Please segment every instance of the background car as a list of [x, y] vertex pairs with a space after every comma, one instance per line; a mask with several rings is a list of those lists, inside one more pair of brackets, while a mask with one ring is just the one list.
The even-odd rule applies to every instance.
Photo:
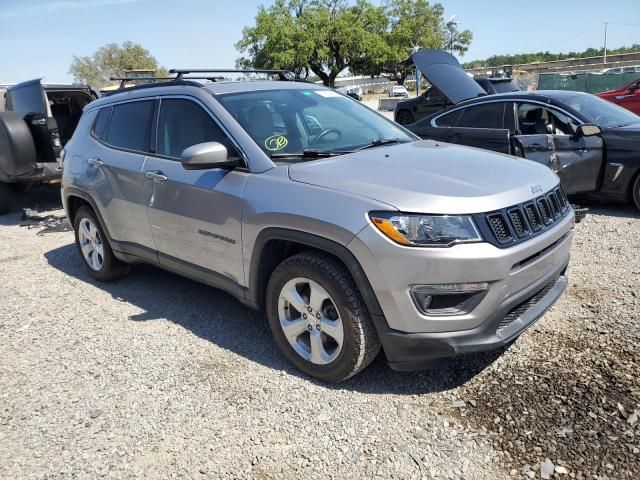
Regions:
[[405, 86], [400, 85], [396, 85], [389, 88], [388, 92], [388, 96], [391, 97], [399, 97], [408, 98], [408, 91]]
[[523, 157], [546, 165], [557, 173], [567, 194], [589, 194], [600, 198], [623, 201], [633, 200], [640, 209], [640, 117], [618, 106], [586, 93], [567, 91], [537, 91], [493, 95], [464, 101], [406, 127], [423, 138], [482, 148]]
[[96, 93], [87, 86], [43, 84], [37, 79], [17, 84], [0, 87], [0, 215], [9, 212], [13, 190], [20, 189], [32, 183], [41, 183], [59, 179], [61, 175], [61, 170], [58, 160], [62, 149], [74, 133], [85, 105], [97, 98]]
[[337, 89], [337, 91], [357, 100], [362, 101], [364, 93], [363, 88], [359, 86], [345, 86]]
[[[402, 125], [408, 125], [426, 116], [441, 110], [452, 104], [437, 88], [432, 86], [426, 91], [418, 97], [402, 101], [397, 104], [394, 111], [394, 118], [396, 122]], [[520, 91], [521, 89], [520, 84], [515, 80], [510, 78], [494, 77], [479, 77], [473, 79], [489, 94], [493, 94]]]
[[619, 89], [602, 92], [597, 94], [597, 96], [621, 106], [621, 107], [625, 108], [638, 115], [640, 115], [640, 77], [632, 82]]

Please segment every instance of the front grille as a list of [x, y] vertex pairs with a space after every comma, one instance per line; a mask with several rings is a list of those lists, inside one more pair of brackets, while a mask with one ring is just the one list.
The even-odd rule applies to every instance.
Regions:
[[526, 221], [522, 212], [520, 209], [513, 209], [508, 212], [509, 214], [509, 218], [513, 227], [517, 237], [521, 238], [528, 234], [529, 230], [526, 224]]
[[512, 309], [507, 314], [500, 322], [497, 329], [497, 333], [504, 329], [525, 313], [541, 300], [556, 284], [561, 276], [558, 275], [550, 282], [535, 294]]
[[500, 214], [495, 214], [487, 217], [490, 225], [496, 237], [500, 243], [503, 243], [511, 240], [512, 236], [510, 235], [509, 228], [504, 217]]
[[541, 215], [542, 220], [545, 225], [547, 225], [553, 222], [553, 218], [550, 209], [548, 201], [546, 198], [541, 198], [536, 201]]
[[499, 211], [475, 215], [476, 223], [480, 228], [486, 240], [499, 247], [507, 247], [526, 240], [545, 231], [550, 228], [567, 214], [571, 208], [566, 196], [559, 186], [531, 201], [506, 208]]
[[537, 231], [543, 227], [542, 221], [539, 213], [533, 202], [524, 205], [524, 207], [527, 214], [527, 218], [530, 225], [533, 231]]

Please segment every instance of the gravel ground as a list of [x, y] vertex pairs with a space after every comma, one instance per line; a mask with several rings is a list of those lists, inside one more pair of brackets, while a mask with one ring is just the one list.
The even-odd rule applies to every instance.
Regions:
[[379, 360], [354, 379], [337, 386], [322, 385], [293, 370], [276, 351], [264, 317], [243, 307], [227, 294], [151, 267], [134, 267], [128, 277], [111, 284], [96, 284], [83, 271], [70, 233], [56, 219], [56, 189], [42, 189], [21, 202], [45, 211], [49, 218], [22, 227], [19, 213], [0, 217], [0, 356], [0, 478], [138, 478], [142, 477], [233, 478], [544, 478], [591, 478], [634, 479], [640, 477], [640, 390], [639, 371], [640, 309], [640, 218], [630, 207], [592, 206], [592, 212], [577, 228], [568, 292], [549, 313], [505, 352], [470, 357], [437, 371], [396, 373]]

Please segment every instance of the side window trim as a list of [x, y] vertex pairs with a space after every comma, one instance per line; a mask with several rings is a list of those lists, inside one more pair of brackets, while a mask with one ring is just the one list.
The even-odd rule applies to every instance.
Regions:
[[246, 155], [235, 139], [225, 127], [203, 102], [198, 98], [188, 95], [166, 95], [158, 98], [157, 106], [154, 119], [154, 135], [155, 144], [154, 152], [149, 154], [152, 156], [169, 160], [180, 161], [180, 158], [157, 153], [158, 151], [158, 137], [157, 133], [159, 128], [160, 109], [162, 108], [162, 101], [165, 100], [180, 99], [193, 102], [194, 103], [204, 110], [204, 111], [214, 122], [220, 129], [234, 147], [239, 155], [246, 169], [248, 165], [248, 163]]

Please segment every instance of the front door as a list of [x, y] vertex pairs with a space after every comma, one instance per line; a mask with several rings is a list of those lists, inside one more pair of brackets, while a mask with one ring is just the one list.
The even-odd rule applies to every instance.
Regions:
[[598, 181], [603, 161], [603, 142], [601, 136], [579, 136], [575, 134], [578, 122], [561, 111], [532, 103], [519, 103], [517, 107], [517, 125], [514, 137], [515, 149], [526, 158], [544, 164], [556, 172], [560, 178], [562, 186], [567, 194], [572, 194], [595, 191], [598, 186]]
[[156, 154], [148, 157], [144, 165], [145, 193], [149, 218], [160, 263], [193, 276], [210, 275], [220, 276], [236, 283], [242, 283], [244, 276], [241, 244], [241, 198], [248, 172], [220, 168], [200, 170], [186, 170], [179, 161], [183, 150], [193, 145], [216, 140], [226, 146], [230, 156], [237, 155], [237, 150], [218, 124], [203, 106], [193, 99], [177, 97], [161, 99], [157, 127]]

